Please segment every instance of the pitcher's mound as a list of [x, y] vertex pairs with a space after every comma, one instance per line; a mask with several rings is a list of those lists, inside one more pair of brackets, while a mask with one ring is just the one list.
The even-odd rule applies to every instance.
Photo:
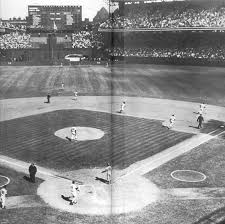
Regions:
[[[100, 139], [104, 136], [104, 132], [102, 130], [94, 128], [88, 127], [76, 127], [77, 133], [77, 141], [81, 141], [94, 140]], [[61, 129], [55, 132], [55, 134], [56, 136], [65, 140], [67, 140], [71, 138], [71, 128], [73, 127], [67, 127], [63, 129]]]

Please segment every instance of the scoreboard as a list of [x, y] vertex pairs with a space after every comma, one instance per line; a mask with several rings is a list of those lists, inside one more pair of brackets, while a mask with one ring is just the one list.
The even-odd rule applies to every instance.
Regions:
[[51, 29], [60, 30], [73, 30], [77, 29], [81, 26], [82, 22], [82, 6], [47, 6], [35, 5], [31, 5], [29, 6], [28, 7], [28, 25], [32, 28], [36, 28], [41, 27], [43, 28], [53, 30]]

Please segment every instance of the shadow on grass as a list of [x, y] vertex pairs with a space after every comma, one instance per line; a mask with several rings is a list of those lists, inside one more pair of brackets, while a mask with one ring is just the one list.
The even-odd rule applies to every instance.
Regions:
[[225, 207], [221, 207], [223, 208], [218, 209], [207, 215], [199, 219], [197, 222], [193, 223], [194, 224], [204, 224], [209, 223], [224, 224], [225, 222]]
[[32, 182], [30, 178], [31, 177], [25, 176], [24, 175], [23, 179], [29, 182]]
[[66, 201], [71, 202], [71, 200], [69, 196], [60, 195], [62, 196], [60, 197]]
[[197, 128], [199, 127], [195, 126], [190, 125], [189, 127], [196, 129], [199, 129]]
[[109, 180], [108, 182], [107, 180], [102, 178], [96, 177], [95, 180], [99, 181], [106, 184], [109, 184]]

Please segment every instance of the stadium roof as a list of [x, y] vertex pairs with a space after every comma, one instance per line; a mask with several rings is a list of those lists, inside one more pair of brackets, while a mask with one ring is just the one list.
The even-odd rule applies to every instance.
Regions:
[[153, 2], [151, 3], [158, 2], [168, 2], [179, 1], [183, 1], [198, 2], [203, 2], [201, 3], [208, 2], [218, 2], [223, 3], [221, 2], [225, 3], [225, 0], [110, 0], [113, 2], [143, 2], [148, 3]]
[[[115, 2], [150, 2], [148, 3], [153, 2], [170, 2], [175, 0], [112, 0], [110, 1]], [[176, 0], [177, 1], [186, 1], [184, 0]]]

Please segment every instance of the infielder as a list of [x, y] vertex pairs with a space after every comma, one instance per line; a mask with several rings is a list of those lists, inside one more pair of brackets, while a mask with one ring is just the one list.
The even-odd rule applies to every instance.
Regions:
[[120, 113], [122, 113], [124, 111], [126, 104], [124, 101], [121, 105]]
[[71, 138], [69, 139], [77, 141], [77, 131], [76, 127], [72, 127], [71, 130]]
[[51, 96], [49, 92], [47, 95], [47, 103], [50, 103], [50, 100]]
[[112, 168], [108, 162], [107, 165], [106, 169], [101, 172], [104, 173], [106, 172], [106, 178], [109, 184], [111, 184], [111, 178], [112, 172]]
[[75, 183], [75, 181], [72, 181], [72, 184], [70, 186], [71, 192], [70, 201], [71, 199], [70, 205], [76, 204], [77, 203], [78, 193], [80, 191], [79, 188]]
[[0, 189], [0, 194], [1, 208], [4, 209], [7, 207], [5, 205], [6, 201], [6, 197], [7, 193], [6, 186], [3, 186], [1, 190]]
[[74, 94], [74, 100], [77, 100], [78, 94], [78, 93], [75, 89]]
[[201, 105], [200, 103], [200, 107], [199, 114], [203, 114], [203, 112], [206, 107], [205, 103], [202, 103]]
[[172, 128], [174, 124], [176, 119], [174, 114], [170, 117], [168, 129]]

